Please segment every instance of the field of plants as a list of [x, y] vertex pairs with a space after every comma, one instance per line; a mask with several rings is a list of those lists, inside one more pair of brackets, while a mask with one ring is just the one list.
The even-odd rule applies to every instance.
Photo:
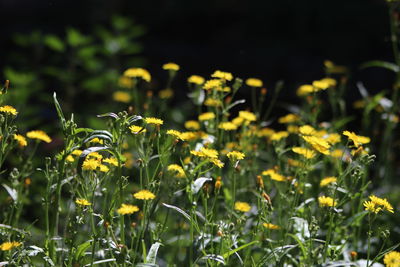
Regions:
[[[328, 60], [320, 63], [326, 75], [288, 91], [293, 91], [293, 102], [282, 101], [283, 80], [268, 89], [259, 77], [248, 77], [211, 67], [209, 76], [192, 75], [184, 78], [179, 72], [186, 67], [170, 62], [160, 62], [158, 70], [143, 68], [144, 61], [137, 54], [141, 47], [135, 39], [142, 34], [142, 28], [121, 17], [114, 17], [110, 29], [102, 28], [89, 37], [70, 27], [64, 36], [46, 35], [39, 32], [15, 37], [17, 42], [41, 49], [43, 68], [23, 72], [7, 66], [0, 96], [0, 266], [306, 266], [400, 266], [400, 198], [398, 181], [400, 169], [399, 138], [400, 86], [399, 19], [396, 2], [388, 2], [390, 18], [393, 61], [369, 61], [360, 66], [358, 72], [383, 69], [393, 75], [393, 86], [373, 93], [360, 82], [352, 80], [352, 70]], [[47, 90], [58, 82], [61, 89], [52, 94]], [[20, 57], [22, 64], [29, 67], [29, 60]], [[115, 61], [122, 65], [122, 72], [115, 66]], [[134, 55], [125, 60], [125, 54]]]

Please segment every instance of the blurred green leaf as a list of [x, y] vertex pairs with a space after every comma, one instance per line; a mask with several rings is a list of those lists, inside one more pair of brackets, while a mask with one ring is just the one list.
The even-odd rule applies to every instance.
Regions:
[[54, 50], [59, 52], [63, 52], [65, 50], [65, 46], [62, 40], [58, 37], [54, 35], [46, 35], [44, 39], [44, 43], [50, 48]]

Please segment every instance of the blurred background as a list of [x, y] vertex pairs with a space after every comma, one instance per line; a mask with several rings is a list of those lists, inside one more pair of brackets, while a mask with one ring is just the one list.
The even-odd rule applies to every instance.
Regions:
[[[176, 79], [174, 89], [185, 93], [187, 76], [197, 74], [207, 77], [216, 69], [228, 71], [241, 78], [256, 77], [263, 80], [269, 91], [279, 79], [286, 83], [280, 96], [294, 102], [295, 91], [299, 85], [324, 77], [324, 59], [349, 67], [351, 82], [363, 81], [369, 90], [374, 91], [390, 88], [393, 83], [393, 76], [390, 72], [379, 69], [359, 70], [360, 63], [376, 59], [391, 61], [392, 57], [389, 39], [389, 21], [386, 3], [382, 0], [320, 1], [315, 0], [303, 1], [270, 1], [262, 0], [244, 1], [230, 0], [206, 1], [164, 0], [132, 1], [122, 0], [106, 1], [102, 0], [76, 1], [59, 0], [55, 1], [0, 0], [1, 19], [0, 68], [0, 80], [9, 79], [12, 87], [19, 88], [14, 97], [24, 108], [35, 109], [26, 103], [38, 102], [44, 104], [51, 101], [51, 93], [56, 90], [68, 111], [82, 112], [84, 107], [90, 114], [90, 106], [86, 106], [88, 99], [97, 98], [102, 101], [115, 89], [117, 76], [130, 67], [144, 67], [152, 73], [154, 87], [165, 84], [166, 74], [161, 68], [161, 64], [172, 61], [180, 65], [181, 69]], [[41, 114], [41, 119], [51, 115], [44, 108], [40, 111], [25, 112], [31, 114]], [[33, 125], [40, 123], [38, 117], [32, 115], [29, 121]], [[179, 101], [186, 96], [178, 93], [174, 101]], [[110, 110], [100, 110], [96, 107], [91, 115]], [[360, 97], [354, 85], [354, 99]]]

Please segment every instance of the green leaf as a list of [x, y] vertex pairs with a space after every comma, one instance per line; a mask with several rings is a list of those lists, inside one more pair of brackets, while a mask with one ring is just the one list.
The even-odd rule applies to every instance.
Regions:
[[288, 233], [287, 234], [288, 236], [293, 238], [296, 241], [300, 248], [302, 252], [304, 258], [307, 258], [307, 251], [300, 239], [295, 235]]
[[387, 69], [396, 73], [399, 72], [400, 68], [395, 64], [390, 62], [377, 60], [373, 60], [375, 61], [369, 61], [364, 63], [359, 67], [362, 69], [373, 67], [378, 67], [382, 68]]
[[254, 244], [258, 243], [260, 241], [255, 240], [249, 243], [247, 243], [237, 248], [223, 254], [222, 256], [225, 260], [226, 259], [233, 254], [245, 248]]
[[64, 130], [66, 129], [66, 121], [60, 105], [58, 101], [56, 96], [56, 92], [53, 93], [53, 98], [57, 113], [61, 121], [63, 131]]
[[44, 43], [50, 48], [58, 52], [62, 52], [65, 50], [65, 46], [61, 39], [54, 35], [46, 35], [44, 39]]
[[181, 214], [187, 219], [191, 222], [192, 222], [190, 215], [186, 213], [186, 212], [179, 208], [175, 206], [164, 203], [162, 203], [162, 205], [168, 208], [173, 209], [180, 213]]
[[75, 261], [79, 261], [84, 255], [85, 251], [91, 246], [91, 242], [85, 242], [78, 246], [74, 256]]

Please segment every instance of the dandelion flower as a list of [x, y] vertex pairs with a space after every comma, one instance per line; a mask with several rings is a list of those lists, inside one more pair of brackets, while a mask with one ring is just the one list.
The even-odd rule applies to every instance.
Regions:
[[128, 204], [122, 204], [120, 208], [117, 210], [117, 214], [118, 213], [122, 215], [132, 214], [139, 211], [139, 208], [137, 206]]
[[150, 73], [146, 70], [142, 68], [129, 68], [124, 72], [124, 76], [132, 78], [141, 78], [146, 81], [149, 82], [151, 81], [151, 77]]
[[199, 130], [200, 128], [200, 123], [198, 121], [192, 120], [188, 120], [190, 121], [186, 121], [184, 125], [186, 129], [191, 130]]
[[322, 138], [314, 136], [302, 136], [303, 139], [308, 143], [316, 150], [321, 153], [327, 155], [329, 155], [329, 149], [330, 147], [329, 143]]
[[317, 91], [315, 87], [313, 85], [305, 84], [306, 85], [302, 85], [297, 89], [296, 94], [299, 96], [304, 96], [316, 91]]
[[189, 83], [193, 83], [198, 85], [202, 85], [204, 83], [205, 79], [202, 77], [197, 75], [193, 75], [189, 77], [188, 80]]
[[289, 136], [289, 133], [286, 131], [278, 131], [280, 132], [276, 132], [271, 135], [270, 138], [271, 141], [278, 141]]
[[110, 157], [111, 158], [107, 158], [102, 161], [106, 163], [107, 163], [111, 165], [118, 166], [118, 160], [116, 158]]
[[228, 158], [234, 161], [241, 160], [245, 158], [245, 154], [241, 152], [237, 151], [232, 151], [227, 154], [227, 156]]
[[377, 213], [382, 210], [385, 210], [391, 213], [394, 213], [394, 210], [392, 206], [387, 200], [386, 198], [384, 199], [374, 196], [376, 195], [373, 195], [369, 196], [370, 201], [365, 201], [363, 204], [365, 208], [365, 210], [372, 212]]
[[131, 100], [131, 95], [129, 93], [122, 91], [117, 91], [115, 92], [114, 92], [112, 96], [114, 101], [119, 102], [125, 103], [129, 103]]
[[259, 79], [255, 78], [248, 78], [245, 83], [247, 83], [245, 84], [251, 87], [261, 87], [263, 86], [263, 82]]
[[308, 125], [304, 125], [300, 127], [299, 128], [299, 133], [303, 135], [315, 135], [316, 131], [312, 126]]
[[27, 145], [27, 141], [25, 137], [19, 134], [14, 134], [14, 140], [16, 140], [17, 141], [19, 146], [22, 147], [28, 146]]
[[154, 199], [156, 197], [153, 193], [147, 190], [140, 190], [140, 191], [132, 195], [137, 199], [143, 200], [147, 200]]
[[84, 152], [81, 150], [75, 149], [77, 150], [74, 150], [70, 153], [75, 156], [79, 156]]
[[217, 158], [218, 156], [218, 151], [214, 150], [215, 149], [210, 149], [202, 147], [200, 150], [201, 151], [193, 151], [195, 150], [190, 151], [191, 154], [200, 157], [207, 157], [212, 159], [213, 158]]
[[144, 119], [147, 124], [161, 125], [163, 124], [163, 120], [157, 118], [151, 117], [146, 118]]
[[204, 113], [203, 113], [198, 116], [198, 120], [201, 121], [211, 120], [215, 118], [215, 114], [212, 112], [206, 112]]
[[343, 135], [347, 136], [351, 141], [353, 141], [355, 147], [357, 147], [357, 148], [363, 144], [366, 144], [370, 142], [370, 138], [369, 137], [361, 136], [356, 135], [354, 132], [347, 131], [343, 131]]
[[162, 99], [168, 99], [173, 97], [174, 93], [174, 91], [170, 88], [169, 88], [159, 91], [158, 96]]
[[324, 187], [332, 183], [335, 183], [337, 180], [337, 178], [332, 176], [331, 177], [327, 177], [323, 178], [320, 182], [320, 187]]
[[233, 75], [232, 74], [228, 72], [224, 72], [219, 70], [215, 71], [211, 76], [211, 77], [216, 78], [222, 79], [224, 80], [231, 81], [233, 79]]
[[206, 90], [215, 90], [219, 89], [220, 90], [223, 84], [223, 81], [219, 79], [213, 79], [206, 81], [204, 85], [203, 84], [203, 89]]
[[175, 63], [169, 62], [171, 63], [167, 63], [162, 66], [163, 69], [166, 70], [178, 71], [180, 68], [180, 66]]
[[244, 119], [245, 120], [250, 122], [252, 121], [256, 121], [256, 115], [254, 113], [247, 111], [239, 111], [239, 117]]
[[278, 173], [273, 169], [269, 169], [262, 172], [263, 177], [264, 176], [270, 176], [271, 179], [279, 182], [282, 182], [287, 180], [287, 178], [282, 175]]
[[43, 131], [39, 130], [33, 130], [35, 131], [31, 131], [26, 134], [28, 138], [33, 139], [35, 139], [43, 141], [47, 143], [49, 143], [53, 140]]
[[173, 172], [174, 172], [176, 177], [178, 178], [182, 178], [186, 177], [185, 173], [183, 169], [180, 165], [176, 164], [170, 164], [167, 168], [168, 171]]
[[323, 79], [314, 81], [312, 85], [315, 87], [320, 90], [325, 90], [329, 88], [330, 87], [336, 86], [337, 83], [336, 80], [335, 80], [331, 78], [325, 78]]
[[85, 170], [92, 170], [90, 171], [96, 170], [99, 166], [100, 168], [100, 161], [94, 158], [86, 158], [83, 163], [82, 165], [82, 169]]
[[129, 128], [132, 134], [136, 134], [135, 135], [140, 133], [144, 133], [146, 132], [146, 128], [145, 130], [144, 127], [139, 126], [135, 125], [131, 125]]
[[222, 129], [226, 131], [230, 131], [237, 130], [238, 126], [235, 124], [231, 122], [221, 122], [218, 126], [218, 128]]
[[204, 105], [207, 106], [214, 107], [218, 107], [222, 106], [222, 104], [221, 100], [213, 98], [208, 98], [204, 101]]
[[219, 168], [223, 168], [225, 164], [221, 161], [218, 159], [211, 159], [211, 162], [216, 166]]
[[14, 107], [8, 105], [0, 107], [0, 112], [5, 112], [3, 113], [14, 115], [14, 116], [18, 114], [17, 110]]
[[243, 202], [237, 201], [234, 206], [235, 210], [243, 212], [247, 212], [250, 211], [251, 207], [247, 202]]
[[284, 124], [296, 122], [300, 120], [300, 117], [298, 115], [290, 113], [291, 114], [288, 114], [284, 116], [279, 118], [278, 121], [279, 123]]
[[13, 248], [21, 246], [22, 243], [14, 241], [10, 242], [5, 242], [0, 245], [0, 250], [5, 251], [7, 251], [13, 249]]
[[292, 151], [303, 156], [308, 159], [314, 158], [316, 155], [316, 153], [312, 150], [301, 147], [294, 147], [293, 146]]
[[100, 164], [99, 167], [100, 172], [106, 173], [107, 172], [110, 170], [109, 167], [103, 164]]
[[263, 223], [263, 226], [268, 229], [273, 230], [277, 230], [281, 228], [280, 226], [270, 223]]
[[324, 196], [319, 196], [321, 197], [318, 197], [319, 206], [322, 207], [333, 207], [337, 205], [337, 203], [333, 198]]
[[383, 260], [386, 266], [387, 267], [399, 267], [400, 265], [400, 252], [395, 251], [391, 251], [391, 252], [385, 254], [384, 259], [385, 260]]
[[83, 206], [88, 206], [92, 204], [88, 201], [89, 200], [78, 198], [80, 199], [76, 199], [75, 202], [77, 204]]

